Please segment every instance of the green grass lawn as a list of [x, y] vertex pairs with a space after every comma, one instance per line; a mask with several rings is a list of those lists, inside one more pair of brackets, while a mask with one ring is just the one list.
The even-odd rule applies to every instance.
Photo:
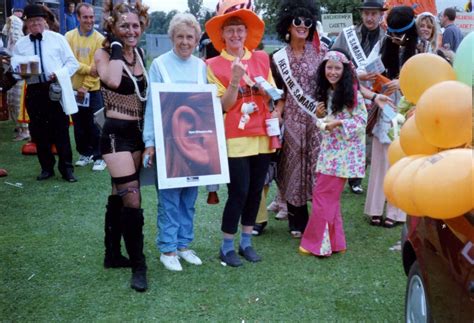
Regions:
[[[291, 238], [287, 231], [287, 223], [274, 220], [272, 215], [264, 235], [253, 239], [256, 249], [264, 258], [260, 264], [246, 263], [240, 268], [223, 267], [217, 257], [220, 240], [221, 215], [227, 191], [222, 185], [219, 195], [222, 202], [215, 206], [206, 205], [206, 191], [201, 188], [196, 207], [195, 240], [192, 246], [205, 263], [201, 267], [183, 264], [184, 270], [179, 273], [167, 271], [161, 264], [155, 244], [156, 226], [156, 195], [154, 187], [144, 187], [143, 192], [143, 206], [145, 210], [145, 251], [148, 266], [149, 290], [144, 293], [138, 293], [129, 288], [130, 271], [126, 269], [104, 269], [102, 265], [103, 257], [103, 223], [104, 205], [109, 192], [110, 180], [107, 171], [96, 173], [87, 168], [76, 168], [77, 183], [67, 183], [61, 179], [56, 169], [56, 177], [40, 183], [35, 178], [40, 171], [36, 156], [23, 156], [20, 152], [22, 143], [11, 143], [13, 126], [12, 122], [0, 122], [0, 166], [9, 170], [9, 176], [0, 179], [0, 322], [101, 321], [226, 321], [231, 322], [254, 321], [264, 322], [279, 321], [330, 322], [334, 321], [399, 322], [403, 320], [404, 291], [406, 279], [401, 265], [400, 252], [388, 250], [400, 237], [400, 228], [386, 229], [369, 226], [363, 215], [364, 196], [357, 196], [347, 191], [343, 195], [343, 213], [348, 251], [325, 259], [301, 256], [297, 253], [298, 241]], [[21, 189], [6, 183], [22, 183]], [[270, 198], [275, 194], [272, 187]]]

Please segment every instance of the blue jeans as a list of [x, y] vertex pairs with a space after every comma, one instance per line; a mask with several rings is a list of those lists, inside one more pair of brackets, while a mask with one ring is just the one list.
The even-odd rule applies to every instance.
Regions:
[[174, 252], [178, 249], [182, 249], [187, 248], [194, 238], [193, 222], [195, 213], [195, 204], [198, 192], [198, 187], [188, 187], [186, 188], [179, 188], [158, 190], [158, 209], [157, 220], [158, 234], [156, 240], [157, 246], [161, 253]]

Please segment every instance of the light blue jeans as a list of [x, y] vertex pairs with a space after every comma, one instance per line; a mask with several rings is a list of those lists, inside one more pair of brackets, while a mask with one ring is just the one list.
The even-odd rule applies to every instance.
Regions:
[[194, 238], [193, 222], [195, 213], [195, 204], [198, 192], [198, 187], [187, 187], [185, 188], [179, 188], [158, 190], [158, 207], [157, 222], [158, 232], [156, 240], [157, 246], [161, 253], [174, 252], [178, 249], [182, 249], [187, 248]]

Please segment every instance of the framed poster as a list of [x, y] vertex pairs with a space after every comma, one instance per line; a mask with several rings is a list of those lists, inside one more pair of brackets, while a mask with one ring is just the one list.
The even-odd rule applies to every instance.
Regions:
[[229, 174], [223, 116], [220, 100], [217, 96], [216, 85], [152, 83], [151, 88], [154, 122], [156, 161], [159, 188], [163, 189], [229, 183]]

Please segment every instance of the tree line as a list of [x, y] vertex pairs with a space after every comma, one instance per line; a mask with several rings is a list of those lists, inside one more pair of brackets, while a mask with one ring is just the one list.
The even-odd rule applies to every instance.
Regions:
[[[320, 20], [320, 13], [353, 13], [354, 22], [360, 22], [360, 14], [357, 8], [361, 5], [361, 0], [314, 0], [320, 12], [318, 19]], [[255, 11], [260, 15], [261, 15], [266, 25], [266, 33], [271, 34], [275, 33], [276, 14], [281, 0], [255, 0]], [[162, 11], [156, 11], [151, 13], [151, 23], [147, 32], [151, 34], [167, 34], [169, 23], [172, 18], [178, 11], [177, 10], [173, 10], [167, 13]], [[215, 13], [213, 9], [210, 10], [202, 6], [203, 0], [188, 0], [188, 10], [186, 11], [196, 16], [202, 27], [204, 27], [205, 22], [211, 18]]]

